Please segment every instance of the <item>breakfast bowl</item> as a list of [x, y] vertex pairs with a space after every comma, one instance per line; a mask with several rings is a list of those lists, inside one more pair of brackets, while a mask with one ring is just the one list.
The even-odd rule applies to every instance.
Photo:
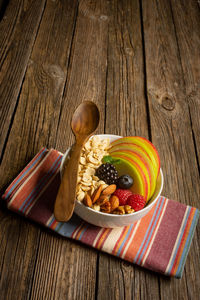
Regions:
[[[157, 177], [154, 191], [144, 208], [129, 214], [124, 214], [120, 215], [116, 214], [112, 214], [100, 211], [95, 210], [87, 206], [83, 202], [76, 200], [75, 205], [74, 213], [78, 215], [80, 218], [89, 223], [100, 227], [111, 228], [121, 227], [130, 225], [134, 223], [144, 217], [153, 207], [156, 203], [162, 191], [163, 187], [163, 174], [161, 168]], [[122, 138], [121, 136], [109, 134], [102, 134], [96, 135], [100, 140], [109, 139], [111, 143], [116, 140]], [[60, 169], [61, 176], [62, 178], [63, 166], [64, 162], [67, 157], [68, 159], [70, 149], [69, 147], [65, 153], [62, 159]]]

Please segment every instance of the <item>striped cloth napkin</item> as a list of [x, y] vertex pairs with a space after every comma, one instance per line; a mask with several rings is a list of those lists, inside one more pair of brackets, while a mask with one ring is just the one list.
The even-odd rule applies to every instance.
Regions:
[[54, 217], [53, 212], [54, 204], [60, 181], [59, 169], [62, 157], [62, 154], [53, 149], [49, 150], [43, 148], [24, 169], [10, 185], [4, 193], [3, 198], [7, 203], [8, 208], [49, 228], [63, 236], [77, 240], [88, 245], [149, 269], [163, 274], [180, 278], [182, 275], [185, 262], [190, 246], [199, 215], [199, 210], [195, 208], [173, 201], [161, 196], [150, 212], [140, 220], [130, 226], [112, 229], [96, 227], [85, 222], [74, 214], [70, 221], [66, 223], [57, 222]]

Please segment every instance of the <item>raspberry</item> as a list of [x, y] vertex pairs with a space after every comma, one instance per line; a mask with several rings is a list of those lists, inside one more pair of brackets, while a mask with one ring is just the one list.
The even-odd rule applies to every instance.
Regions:
[[145, 205], [145, 201], [143, 196], [138, 194], [133, 194], [129, 196], [127, 200], [127, 203], [126, 204], [131, 206], [135, 211], [138, 211], [142, 209]]
[[126, 189], [118, 189], [112, 194], [118, 197], [119, 199], [119, 205], [121, 206], [125, 205], [127, 200], [130, 195], [132, 195], [132, 192], [130, 190]]

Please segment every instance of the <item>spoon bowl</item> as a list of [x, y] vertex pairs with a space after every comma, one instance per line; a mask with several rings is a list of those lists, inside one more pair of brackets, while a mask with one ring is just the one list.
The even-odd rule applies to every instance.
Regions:
[[80, 155], [82, 148], [84, 144], [87, 140], [97, 128], [99, 123], [99, 117], [100, 117], [98, 108], [95, 103], [89, 101], [85, 101], [78, 106], [73, 115], [71, 123], [71, 127], [76, 139], [74, 144], [71, 149], [70, 154], [70, 159], [65, 159], [64, 164], [63, 174], [61, 182], [56, 199], [54, 207], [54, 215], [57, 221], [64, 222], [68, 221], [71, 217], [73, 213], [75, 204], [76, 190], [78, 170]]
[[95, 130], [98, 126], [99, 122], [99, 111], [97, 107], [93, 102], [89, 101], [85, 101], [78, 106], [73, 115], [71, 125], [72, 130], [76, 136], [87, 136], [87, 137], [92, 134], [91, 133], [95, 131]]

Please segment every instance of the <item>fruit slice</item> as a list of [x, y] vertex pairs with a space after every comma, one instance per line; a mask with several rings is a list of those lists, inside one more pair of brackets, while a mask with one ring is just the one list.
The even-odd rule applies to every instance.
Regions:
[[130, 137], [126, 137], [120, 138], [116, 140], [111, 143], [111, 147], [124, 143], [132, 144], [140, 146], [146, 151], [152, 161], [153, 164], [156, 172], [156, 179], [158, 175], [160, 168], [160, 159], [157, 151], [154, 145], [149, 141], [145, 138], [136, 136], [128, 136]]
[[143, 164], [146, 166], [148, 174], [149, 174], [150, 182], [150, 193], [149, 197], [150, 199], [155, 190], [156, 184], [156, 173], [154, 168], [152, 162], [149, 157], [143, 149], [142, 151], [142, 148], [136, 145], [127, 144], [123, 144], [123, 145], [120, 144], [113, 147], [109, 150], [110, 155], [111, 155], [117, 151], [117, 152], [126, 153], [130, 155], [131, 155], [131, 157], [135, 156], [136, 159], [141, 161], [142, 159]]
[[[121, 155], [123, 157], [129, 158], [134, 162], [138, 164], [143, 172], [146, 178], [147, 182], [148, 189], [147, 200], [150, 199], [151, 191], [151, 182], [150, 178], [151, 176], [150, 171], [148, 166], [141, 156], [135, 153], [134, 155], [133, 152], [129, 151], [125, 150], [127, 151], [119, 152], [121, 151], [117, 152], [117, 151], [112, 153], [112, 156], [117, 155]], [[133, 180], [134, 182], [134, 177]]]
[[109, 153], [111, 153], [115, 151], [128, 150], [133, 151], [144, 157], [153, 167], [153, 168], [155, 175], [157, 171], [157, 167], [153, 164], [151, 159], [148, 153], [140, 146], [135, 144], [124, 142], [123, 143], [119, 143], [113, 146], [112, 145], [110, 149], [109, 147]]
[[148, 191], [148, 186], [146, 177], [143, 171], [139, 165], [131, 159], [129, 157], [125, 156], [118, 154], [120, 155], [111, 155], [114, 157], [120, 159], [120, 161], [117, 165], [116, 163], [116, 168], [118, 172], [119, 176], [126, 174], [130, 175], [133, 178], [134, 182], [133, 186], [129, 189], [134, 193], [136, 193], [141, 195], [144, 197], [145, 201], [147, 201]]

